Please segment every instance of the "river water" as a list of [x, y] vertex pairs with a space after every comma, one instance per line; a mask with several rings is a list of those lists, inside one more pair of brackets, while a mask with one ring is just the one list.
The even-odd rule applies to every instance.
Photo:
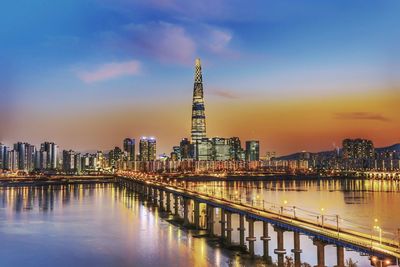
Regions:
[[[247, 266], [251, 264], [235, 253], [226, 250], [203, 238], [195, 238], [193, 233], [180, 228], [172, 224], [154, 207], [143, 202], [131, 193], [119, 187], [110, 185], [84, 185], [0, 188], [0, 252], [1, 266], [167, 266]], [[346, 181], [224, 182], [190, 183], [186, 185], [192, 189], [210, 191], [214, 193], [237, 197], [249, 202], [283, 204], [289, 213], [290, 206], [296, 206], [300, 211], [319, 213], [322, 207], [326, 216], [337, 214], [346, 219], [342, 225], [354, 223], [373, 228], [373, 224], [379, 224], [385, 231], [388, 238], [400, 225], [400, 191], [398, 182], [376, 182], [350, 180]], [[316, 264], [316, 248], [307, 236], [301, 236], [302, 260], [312, 265]], [[351, 259], [358, 262], [358, 266], [369, 266], [368, 258], [353, 251], [345, 251], [346, 259]], [[336, 262], [335, 247], [326, 246], [326, 266], [333, 266]], [[285, 232], [285, 246], [288, 256], [291, 256], [293, 237], [291, 232]], [[273, 250], [276, 246], [274, 233], [271, 227], [270, 255], [276, 260]], [[256, 253], [262, 255], [262, 245], [261, 240], [256, 240]], [[256, 224], [256, 236], [262, 236], [261, 224]], [[238, 231], [233, 231], [233, 241], [238, 242]], [[237, 228], [237, 218], [233, 215], [233, 229]], [[216, 221], [218, 221], [218, 210], [216, 210]], [[218, 222], [215, 229], [218, 235]]]

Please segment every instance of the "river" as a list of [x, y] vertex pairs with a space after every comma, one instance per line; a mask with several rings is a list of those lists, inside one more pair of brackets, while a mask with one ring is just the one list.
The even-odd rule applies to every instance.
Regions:
[[[0, 188], [0, 250], [1, 266], [159, 266], [233, 266], [252, 265], [249, 261], [239, 256], [237, 252], [231, 252], [204, 238], [195, 238], [194, 233], [176, 226], [168, 221], [166, 216], [158, 211], [154, 206], [144, 203], [133, 194], [112, 184], [104, 185], [83, 185]], [[352, 222], [361, 225], [357, 227], [371, 228], [371, 234], [378, 234], [373, 231], [374, 224], [379, 224], [388, 239], [400, 226], [400, 191], [398, 182], [387, 182], [352, 180], [333, 180], [317, 181], [217, 182], [186, 183], [185, 187], [239, 198], [249, 203], [282, 206], [290, 213], [290, 207], [296, 206], [299, 214], [304, 210], [304, 215], [324, 213], [327, 219], [339, 213], [343, 227], [351, 227]], [[316, 264], [316, 250], [308, 236], [301, 236], [302, 260], [312, 265]], [[368, 258], [352, 251], [346, 251], [346, 260], [358, 261], [358, 266], [369, 266]], [[326, 246], [326, 266], [333, 266], [336, 262], [335, 247]], [[285, 246], [288, 256], [291, 256], [293, 238], [291, 232], [285, 232]], [[277, 260], [272, 250], [277, 247], [272, 227], [270, 233], [271, 237], [270, 248], [272, 259]], [[262, 241], [256, 240], [256, 253], [262, 255]], [[256, 225], [256, 237], [262, 233], [261, 224]], [[238, 231], [233, 231], [233, 241], [238, 241]], [[237, 228], [237, 223], [233, 217], [233, 229]]]

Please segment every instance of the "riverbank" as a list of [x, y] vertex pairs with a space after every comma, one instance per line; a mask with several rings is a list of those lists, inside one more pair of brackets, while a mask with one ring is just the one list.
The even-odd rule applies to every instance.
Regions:
[[34, 186], [57, 185], [80, 184], [85, 184], [114, 183], [114, 176], [109, 176], [104, 176], [35, 176], [13, 177], [0, 177], [0, 187], [7, 187], [28, 186]]

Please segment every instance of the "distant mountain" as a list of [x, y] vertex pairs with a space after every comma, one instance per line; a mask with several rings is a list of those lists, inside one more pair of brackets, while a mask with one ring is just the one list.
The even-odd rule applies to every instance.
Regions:
[[390, 146], [378, 148], [374, 149], [376, 150], [376, 152], [380, 153], [385, 152], [400, 151], [400, 143], [396, 144]]
[[318, 155], [319, 157], [332, 156], [332, 154], [335, 154], [335, 151], [323, 151], [319, 152], [314, 152], [316, 153], [310, 152], [300, 152], [288, 155], [275, 158], [275, 159], [280, 160], [297, 160], [301, 158], [305, 158], [302, 156], [306, 153], [308, 153], [310, 156], [311, 157], [315, 155]]

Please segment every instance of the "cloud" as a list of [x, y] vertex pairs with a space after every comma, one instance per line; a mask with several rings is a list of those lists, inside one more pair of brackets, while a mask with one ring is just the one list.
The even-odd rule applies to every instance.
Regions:
[[81, 70], [77, 72], [78, 77], [83, 81], [87, 83], [92, 83], [112, 79], [123, 76], [135, 75], [139, 74], [141, 67], [140, 61], [135, 60], [123, 62], [115, 62], [103, 64], [92, 70], [86, 71], [88, 70]]
[[344, 112], [342, 113], [335, 113], [334, 116], [336, 119], [343, 120], [369, 120], [387, 122], [391, 120], [387, 118], [381, 114], [376, 113], [362, 112]]
[[235, 57], [238, 53], [230, 49], [229, 45], [234, 36], [229, 30], [207, 24], [197, 24], [189, 22], [184, 24], [172, 23], [161, 21], [153, 22], [137, 24], [131, 23], [122, 26], [119, 30], [111, 32], [102, 32], [101, 37], [110, 50], [115, 49], [116, 53], [122, 51], [136, 57], [139, 55], [156, 60], [162, 63], [171, 64], [192, 65], [196, 57], [208, 58], [217, 56], [222, 57]]
[[206, 93], [224, 98], [232, 99], [236, 99], [240, 96], [230, 91], [222, 89], [211, 89]]
[[130, 37], [128, 41], [137, 49], [141, 52], [149, 56], [154, 57], [163, 62], [168, 63], [170, 62], [184, 64], [192, 64], [193, 60], [196, 56], [196, 45], [192, 38], [187, 33], [184, 27], [179, 25], [165, 22], [153, 22], [145, 24], [131, 24], [124, 26]]

